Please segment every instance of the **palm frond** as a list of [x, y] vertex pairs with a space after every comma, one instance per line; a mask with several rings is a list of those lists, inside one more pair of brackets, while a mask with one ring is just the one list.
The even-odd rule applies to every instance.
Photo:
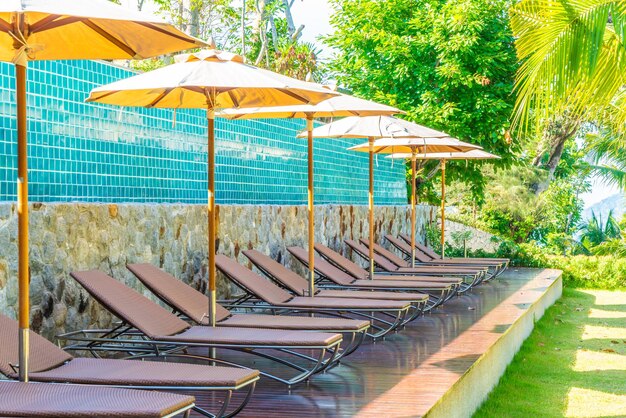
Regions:
[[538, 123], [549, 119], [552, 114], [567, 111], [576, 118], [582, 118], [588, 110], [610, 105], [617, 93], [625, 84], [626, 49], [625, 44], [626, 6], [622, 0], [522, 0], [511, 11], [511, 26], [515, 36], [518, 55], [522, 63], [519, 69], [515, 88], [517, 96], [514, 124], [523, 129], [528, 129], [531, 108]]

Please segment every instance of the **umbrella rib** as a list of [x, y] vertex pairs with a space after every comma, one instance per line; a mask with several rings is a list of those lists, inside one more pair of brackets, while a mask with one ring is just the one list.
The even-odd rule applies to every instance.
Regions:
[[134, 22], [140, 25], [146, 27], [150, 29], [164, 34], [168, 36], [172, 37], [185, 41], [189, 42], [189, 39], [177, 34], [170, 32], [151, 23], [145, 22]]
[[37, 32], [41, 32], [77, 22], [84, 20], [84, 18], [73, 16], [66, 17], [62, 19], [57, 19], [61, 17], [60, 15], [50, 15], [31, 25], [30, 26], [31, 33]]
[[59, 19], [62, 15], [51, 14], [36, 22], [30, 25], [30, 33], [38, 32], [42, 32], [48, 29], [53, 29], [60, 26], [64, 25], [67, 20], [69, 20], [69, 23], [73, 23], [82, 19], [84, 19], [76, 16], [70, 16], [63, 19]]
[[3, 30], [9, 32], [10, 30], [11, 32], [13, 28], [11, 24], [7, 22], [2, 19], [0, 19], [0, 26]]
[[[119, 93], [119, 91], [115, 90], [113, 91], [108, 91], [97, 97], [91, 97], [91, 96], [84, 100], [87, 102], [96, 102], [100, 100], [116, 93]], [[94, 94], [92, 91], [92, 95]]]
[[110, 34], [90, 20], [87, 19], [82, 21], [84, 24], [107, 40], [126, 53], [132, 58], [137, 57], [137, 53], [131, 48], [127, 45]]
[[148, 108], [152, 108], [168, 94], [172, 91], [172, 88], [166, 88], [168, 89], [164, 89], [164, 91], [151, 102], [147, 105], [145, 106]]
[[309, 100], [308, 100], [302, 96], [294, 92], [287, 89], [278, 89], [278, 90], [291, 97], [301, 101], [306, 104], [309, 104]]
[[235, 96], [232, 94], [233, 90], [228, 90], [227, 93], [231, 100], [234, 106], [232, 107], [238, 108], [239, 106], [239, 102]]

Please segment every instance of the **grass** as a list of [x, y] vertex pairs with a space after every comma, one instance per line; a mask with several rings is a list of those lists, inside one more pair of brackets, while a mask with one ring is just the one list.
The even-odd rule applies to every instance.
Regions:
[[537, 323], [534, 331], [524, 344], [487, 400], [475, 414], [474, 418], [491, 417], [611, 417], [626, 416], [626, 291], [606, 291], [578, 290], [565, 288], [563, 296]]

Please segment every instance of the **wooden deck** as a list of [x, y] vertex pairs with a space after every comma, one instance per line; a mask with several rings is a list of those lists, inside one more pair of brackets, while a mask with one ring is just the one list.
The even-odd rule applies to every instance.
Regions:
[[[260, 381], [253, 399], [239, 417], [408, 417], [423, 416], [436, 405], [444, 411], [443, 399], [455, 400], [451, 388], [477, 393], [463, 393], [463, 397], [479, 396], [474, 383], [460, 384], [461, 378], [480, 358], [490, 368], [477, 372], [484, 374], [486, 370], [496, 370], [497, 359], [488, 359], [489, 355], [504, 357], [492, 349], [511, 328], [515, 328], [525, 314], [548, 291], [558, 278], [558, 272], [553, 270], [527, 269], [510, 269], [494, 282], [481, 285], [470, 294], [451, 301], [443, 308], [412, 323], [403, 330], [375, 343], [369, 341], [340, 365], [324, 374], [315, 376], [309, 383], [296, 386], [289, 391], [286, 387], [265, 379]], [[202, 405], [214, 401], [211, 395], [198, 393], [197, 403]], [[490, 390], [488, 386], [481, 389], [485, 394]], [[500, 365], [502, 371], [509, 359]], [[503, 348], [513, 352], [515, 347]], [[483, 395], [473, 403], [480, 403]], [[442, 415], [455, 415], [450, 412]]]

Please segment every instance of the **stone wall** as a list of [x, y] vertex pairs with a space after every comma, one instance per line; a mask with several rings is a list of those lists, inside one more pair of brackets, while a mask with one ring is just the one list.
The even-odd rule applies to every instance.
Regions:
[[[179, 278], [202, 290], [206, 287], [207, 232], [206, 209], [205, 205], [147, 204], [127, 204], [119, 205], [70, 203], [66, 204], [32, 204], [30, 215], [31, 306], [32, 329], [52, 339], [57, 333], [84, 328], [109, 326], [112, 317], [92, 300], [69, 275], [69, 271], [99, 269], [150, 295], [125, 268], [126, 263], [148, 262], [159, 266]], [[219, 253], [237, 257], [242, 264], [250, 265], [240, 251], [255, 248], [276, 258], [301, 273], [306, 271], [286, 252], [286, 247], [294, 245], [304, 246], [306, 242], [307, 219], [305, 206], [272, 206], [222, 205], [218, 207], [219, 227]], [[316, 207], [316, 240], [344, 252], [343, 239], [365, 237], [368, 230], [367, 206], [326, 205]], [[15, 203], [1, 203], [0, 208], [0, 312], [16, 317], [17, 283], [17, 220]], [[410, 212], [406, 206], [384, 206], [376, 208], [375, 228], [377, 240], [387, 233], [410, 232]], [[219, 297], [226, 297], [237, 291], [221, 275], [218, 279]], [[422, 236], [429, 208], [418, 207], [418, 235]]]

